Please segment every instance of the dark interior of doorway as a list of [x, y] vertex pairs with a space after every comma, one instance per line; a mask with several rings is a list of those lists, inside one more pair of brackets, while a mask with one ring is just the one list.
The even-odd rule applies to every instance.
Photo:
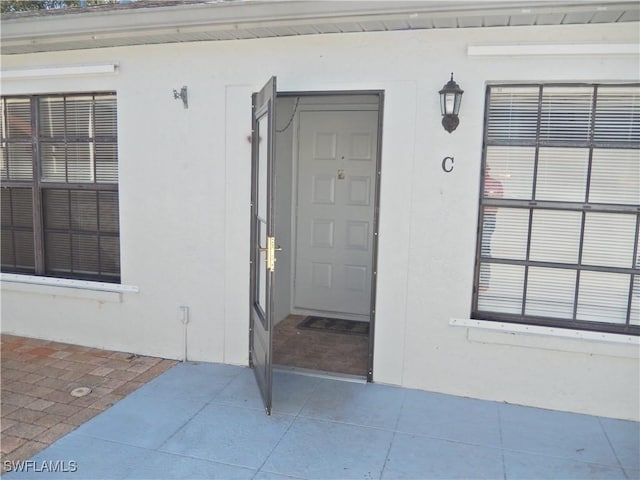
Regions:
[[300, 323], [304, 320], [306, 316], [296, 315], [290, 315], [277, 324], [274, 330], [273, 343], [273, 364], [289, 367], [299, 368], [336, 374], [354, 375], [363, 377], [367, 375], [368, 363], [368, 347], [369, 339], [368, 335], [339, 333], [328, 331], [317, 331], [299, 328]]

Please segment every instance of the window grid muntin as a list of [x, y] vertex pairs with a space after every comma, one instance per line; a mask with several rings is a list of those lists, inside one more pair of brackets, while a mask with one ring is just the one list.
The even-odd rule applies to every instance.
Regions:
[[[2, 179], [2, 187], [31, 187], [33, 194], [33, 223], [35, 270], [36, 275], [58, 276], [116, 282], [120, 281], [119, 247], [117, 261], [118, 275], [103, 272], [101, 259], [99, 259], [99, 273], [81, 276], [65, 274], [61, 275], [47, 271], [45, 255], [46, 249], [45, 241], [44, 208], [42, 201], [44, 191], [54, 189], [85, 191], [94, 191], [99, 199], [101, 191], [111, 191], [118, 195], [117, 126], [116, 94], [112, 92], [97, 92], [81, 94], [64, 94], [2, 97], [2, 112], [1, 131], [3, 147], [13, 139], [6, 136], [9, 131], [8, 125], [7, 104], [15, 99], [28, 99], [30, 103], [31, 127], [31, 136], [27, 137], [23, 136], [17, 137], [23, 144], [26, 138], [31, 142], [33, 155], [33, 179], [29, 180]], [[93, 182], [59, 182], [43, 181], [41, 176], [42, 166], [41, 144], [61, 142], [65, 145], [77, 143], [89, 143], [93, 150], [94, 160], [92, 166]], [[95, 109], [98, 101], [105, 102], [103, 106], [112, 110], [105, 115], [110, 123], [106, 129], [112, 131], [113, 135], [68, 136], [66, 121], [66, 98], [91, 97], [90, 131], [95, 133], [98, 128], [96, 122], [105, 120], [96, 116]], [[40, 100], [53, 98], [62, 99], [65, 110], [63, 114], [64, 123], [62, 127], [65, 135], [45, 137], [41, 136], [40, 127]], [[113, 146], [114, 156], [114, 165], [109, 168], [115, 172], [113, 180], [102, 183], [96, 174], [95, 147], [97, 143]], [[119, 238], [119, 226], [117, 232], [100, 232], [98, 222], [98, 237]], [[68, 157], [65, 146], [65, 179], [68, 179]], [[12, 269], [16, 273], [30, 273], [23, 270]], [[102, 254], [99, 242], [97, 252], [99, 258]], [[99, 200], [97, 200], [97, 211], [100, 212]], [[96, 219], [99, 223], [99, 212]], [[119, 216], [117, 210], [114, 215]]]
[[[640, 206], [625, 204], [605, 204], [589, 203], [594, 149], [640, 149], [640, 135], [629, 135], [630, 141], [596, 141], [595, 135], [598, 128], [597, 119], [597, 110], [598, 84], [586, 84], [593, 89], [590, 125], [587, 141], [546, 141], [540, 137], [541, 112], [544, 87], [573, 87], [577, 85], [561, 84], [538, 84], [538, 114], [535, 139], [527, 140], [525, 135], [521, 133], [522, 138], [514, 140], [491, 137], [490, 132], [500, 132], [495, 129], [490, 129], [490, 118], [492, 110], [491, 95], [493, 89], [527, 87], [531, 89], [534, 85], [528, 84], [516, 85], [491, 85], [487, 87], [487, 93], [485, 113], [485, 125], [480, 196], [480, 203], [472, 315], [491, 320], [587, 329], [640, 334], [640, 329], [630, 323], [632, 301], [638, 301], [633, 294], [634, 280], [640, 273], [638, 264], [625, 269], [582, 265], [585, 223], [587, 212], [607, 212], [635, 214], [636, 234], [633, 240], [633, 260], [638, 262], [638, 232], [640, 228]], [[584, 202], [545, 201], [536, 199], [536, 185], [538, 178], [538, 163], [540, 147], [559, 147], [557, 146], [589, 148]], [[534, 209], [545, 208], [564, 210], [576, 210], [582, 212], [578, 257], [578, 264], [551, 264], [547, 262], [531, 262], [530, 256], [532, 220]], [[626, 310], [626, 321], [621, 330], [617, 324], [586, 322], [577, 320], [580, 275], [582, 271], [616, 272], [629, 274], [629, 298]], [[517, 200], [487, 199], [484, 192], [487, 156], [487, 149], [491, 146], [510, 146], [535, 147], [531, 200]], [[570, 268], [576, 271], [576, 278], [573, 302], [573, 314], [571, 319], [529, 316], [525, 315], [529, 270], [530, 266], [545, 266], [555, 268]], [[529, 208], [529, 222], [527, 234], [527, 248], [525, 261], [509, 259], [498, 259], [482, 257], [484, 210], [485, 206], [521, 208]], [[482, 264], [507, 264], [523, 266], [524, 272], [521, 315], [514, 318], [514, 315], [480, 310], [478, 306], [480, 299], [480, 272]], [[635, 107], [631, 114], [626, 114], [634, 124], [629, 126], [630, 131], [638, 132], [638, 114]], [[622, 88], [639, 87], [635, 84], [621, 86]], [[610, 89], [617, 85], [605, 85]]]

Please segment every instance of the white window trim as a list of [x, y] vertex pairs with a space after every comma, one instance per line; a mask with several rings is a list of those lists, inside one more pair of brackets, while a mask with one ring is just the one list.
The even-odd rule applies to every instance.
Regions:
[[580, 330], [512, 323], [472, 319], [458, 319], [452, 318], [448, 321], [450, 326], [464, 327], [472, 329], [477, 329], [499, 331], [509, 333], [559, 337], [571, 339], [611, 343], [636, 345], [640, 346], [640, 337], [632, 335]]
[[38, 285], [53, 287], [74, 288], [74, 289], [96, 291], [103, 292], [126, 293], [138, 293], [139, 289], [137, 286], [111, 283], [70, 279], [38, 276], [6, 273], [0, 273], [0, 281], [10, 283]]

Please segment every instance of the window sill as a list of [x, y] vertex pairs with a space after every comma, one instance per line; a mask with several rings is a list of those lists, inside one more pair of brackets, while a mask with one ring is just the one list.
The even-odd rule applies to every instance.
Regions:
[[135, 286], [100, 282], [66, 279], [27, 275], [1, 273], [2, 291], [7, 291], [69, 297], [94, 300], [102, 302], [108, 302], [121, 303], [123, 293], [136, 293], [140, 290]]
[[640, 343], [640, 337], [629, 335], [567, 329], [471, 319], [450, 319], [449, 326], [467, 327], [467, 341], [477, 343], [496, 344], [566, 352], [583, 353], [630, 358], [638, 358]]

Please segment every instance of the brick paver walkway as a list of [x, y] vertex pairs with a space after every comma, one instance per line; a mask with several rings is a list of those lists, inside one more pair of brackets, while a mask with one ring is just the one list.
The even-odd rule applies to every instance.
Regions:
[[[122, 398], [174, 365], [175, 361], [34, 339], [7, 335], [1, 335], [1, 421], [0, 448], [4, 470], [5, 461], [20, 461], [29, 458], [80, 425], [106, 409]], [[88, 395], [80, 397], [73, 396], [70, 392], [79, 387], [87, 387], [92, 390]]]

